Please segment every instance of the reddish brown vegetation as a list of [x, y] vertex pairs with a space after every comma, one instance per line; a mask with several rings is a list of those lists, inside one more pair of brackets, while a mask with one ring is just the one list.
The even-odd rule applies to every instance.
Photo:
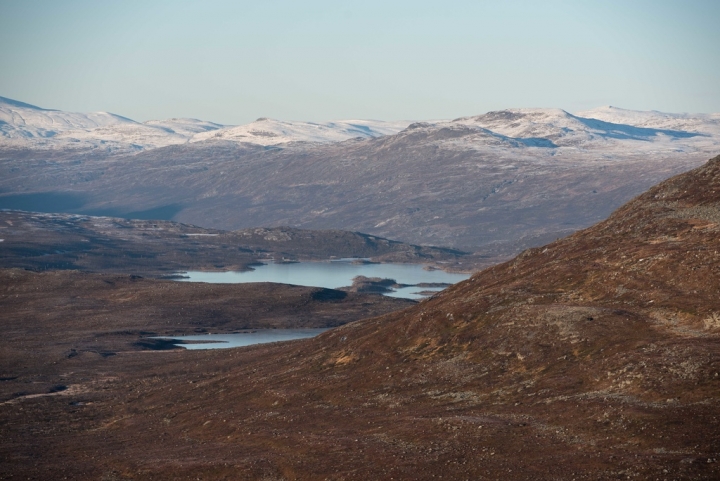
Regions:
[[[349, 324], [308, 341], [211, 353], [162, 353], [164, 365], [147, 361], [151, 373], [137, 373], [137, 354], [116, 365], [115, 377], [69, 386], [79, 391], [3, 405], [3, 422], [12, 429], [13, 469], [23, 473], [21, 457], [42, 452], [42, 461], [25, 473], [50, 473], [52, 465], [73, 478], [138, 479], [699, 479], [720, 479], [720, 171], [719, 156], [698, 169], [666, 181], [624, 206], [601, 224], [487, 270], [429, 300], [401, 312]], [[30, 431], [46, 429], [46, 439], [29, 442]], [[71, 399], [96, 402], [85, 407], [67, 407]]]

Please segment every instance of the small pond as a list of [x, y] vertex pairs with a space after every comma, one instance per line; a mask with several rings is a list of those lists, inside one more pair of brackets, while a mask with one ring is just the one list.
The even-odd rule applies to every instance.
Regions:
[[304, 329], [266, 329], [227, 334], [205, 334], [182, 336], [164, 336], [154, 337], [157, 339], [167, 339], [179, 341], [177, 345], [190, 350], [232, 348], [258, 344], [308, 338], [314, 337], [329, 329], [323, 328], [306, 328]]
[[413, 299], [422, 299], [429, 293], [443, 290], [441, 286], [427, 286], [427, 284], [453, 284], [469, 278], [471, 274], [453, 273], [427, 268], [422, 265], [412, 264], [361, 263], [356, 259], [341, 259], [335, 261], [317, 262], [269, 263], [255, 267], [253, 271], [241, 272], [228, 271], [224, 272], [191, 271], [180, 274], [185, 277], [177, 280], [191, 282], [227, 283], [271, 282], [336, 289], [342, 287], [351, 286], [356, 275], [370, 278], [393, 279], [399, 284], [408, 287], [398, 287], [384, 295]]

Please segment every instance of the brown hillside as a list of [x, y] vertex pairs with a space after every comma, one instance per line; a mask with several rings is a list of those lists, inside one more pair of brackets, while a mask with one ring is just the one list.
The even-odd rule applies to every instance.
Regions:
[[84, 394], [103, 405], [74, 415], [77, 425], [60, 438], [69, 442], [44, 448], [46, 462], [73, 472], [127, 479], [644, 479], [720, 479], [720, 190], [720, 156], [700, 168], [664, 182], [626, 205], [600, 224], [486, 270], [432, 298], [402, 312], [342, 326], [312, 340], [204, 355], [202, 364], [169, 364], [149, 381], [121, 374], [111, 394]]

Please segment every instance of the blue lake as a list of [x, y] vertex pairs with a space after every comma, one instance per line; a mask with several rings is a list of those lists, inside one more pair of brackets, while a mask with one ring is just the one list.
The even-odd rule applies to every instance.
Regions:
[[190, 342], [187, 344], [178, 344], [179, 346], [190, 350], [213, 349], [240, 347], [256, 344], [284, 341], [299, 339], [310, 338], [328, 330], [325, 328], [308, 328], [304, 329], [265, 329], [248, 332], [225, 334], [213, 334], [178, 336], [160, 336], [155, 338], [162, 339], [169, 339], [186, 342]]
[[[181, 274], [188, 277], [178, 280], [190, 282], [225, 283], [269, 282], [329, 288], [335, 289], [350, 286], [356, 276], [374, 277], [386, 279], [393, 279], [399, 284], [441, 283], [453, 284], [469, 278], [471, 274], [451, 273], [440, 270], [429, 270], [418, 264], [365, 264], [353, 263], [351, 259], [322, 262], [271, 263], [255, 267], [253, 271], [241, 272], [222, 272], [190, 271]], [[386, 296], [414, 299], [421, 299], [425, 297], [420, 291], [440, 291], [443, 287], [426, 287], [413, 286], [397, 288]]]

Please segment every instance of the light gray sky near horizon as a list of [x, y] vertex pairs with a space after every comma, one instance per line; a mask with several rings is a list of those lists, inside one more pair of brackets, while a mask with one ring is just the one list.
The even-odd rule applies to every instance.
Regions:
[[240, 1], [220, 0], [188, 1], [0, 0], [0, 95], [43, 107], [72, 111], [109, 111], [141, 121], [177, 117], [194, 117], [226, 124], [243, 124], [262, 116], [290, 120], [372, 119], [407, 120], [452, 118], [512, 107], [559, 107], [571, 112], [606, 105], [632, 109], [677, 112], [720, 112], [720, 0], [640, 0], [572, 1], [566, 0], [446, 1]]

